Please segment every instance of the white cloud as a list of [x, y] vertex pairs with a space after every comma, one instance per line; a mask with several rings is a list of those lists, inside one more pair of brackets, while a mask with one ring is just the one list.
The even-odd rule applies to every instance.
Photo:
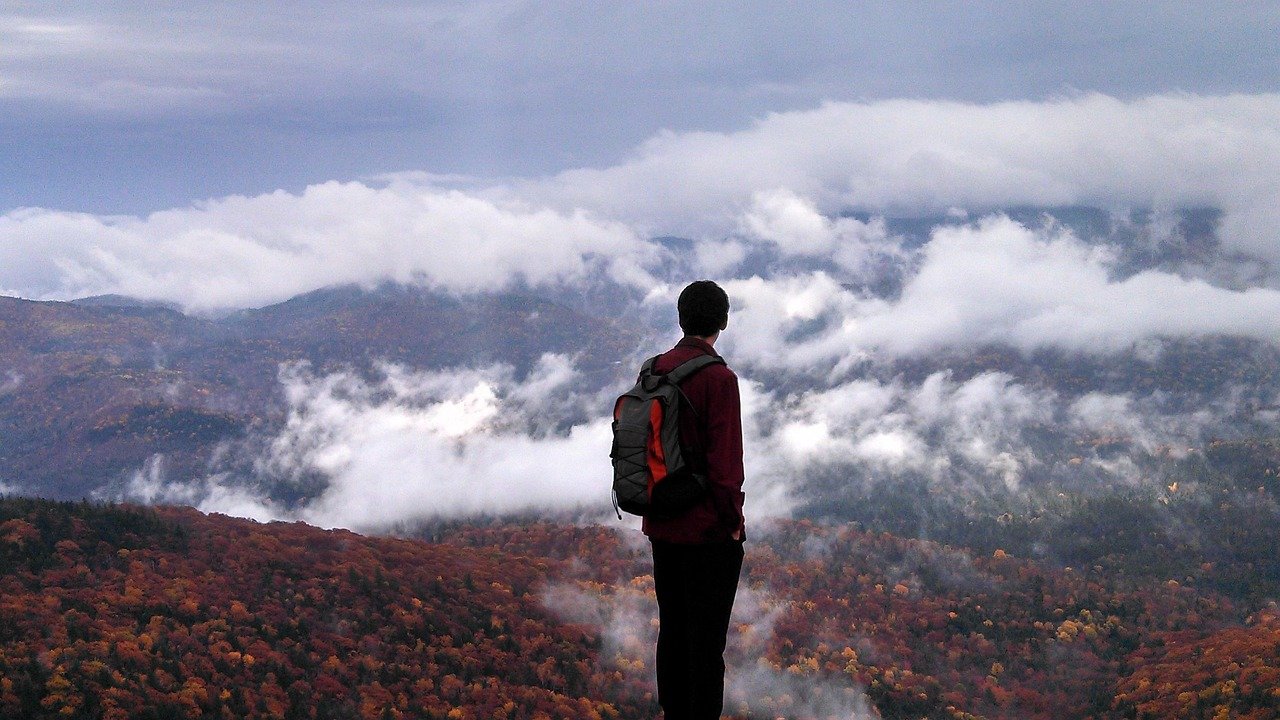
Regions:
[[812, 497], [811, 479], [831, 476], [834, 468], [842, 486], [854, 489], [911, 478], [927, 480], [942, 493], [973, 498], [1035, 492], [1058, 482], [1074, 483], [1133, 484], [1151, 480], [1151, 468], [1142, 469], [1143, 457], [1180, 457], [1212, 438], [1227, 435], [1243, 420], [1273, 426], [1276, 417], [1241, 404], [1239, 388], [1186, 408], [1166, 391], [1143, 395], [1091, 392], [1075, 397], [1019, 381], [1004, 372], [985, 372], [960, 381], [949, 371], [939, 371], [919, 381], [857, 379], [831, 385], [807, 383], [807, 389], [769, 394], [747, 436], [752, 472], [780, 489], [789, 512], [799, 498]]
[[1017, 491], [1028, 467], [1039, 464], [1025, 434], [1026, 429], [1052, 421], [1058, 409], [1056, 394], [1019, 385], [1006, 373], [986, 373], [956, 383], [947, 372], [939, 372], [912, 387], [897, 381], [856, 380], [824, 389], [816, 388], [787, 399], [773, 419], [777, 432], [752, 439], [771, 474], [788, 478], [790, 485], [801, 484], [813, 469], [830, 466], [859, 468], [850, 476], [884, 480], [912, 472], [945, 483], [972, 480], [989, 487], [993, 479], [1010, 491]]
[[813, 203], [786, 190], [777, 190], [772, 192], [759, 191], [754, 194], [751, 208], [744, 213], [741, 219], [741, 230], [748, 236], [775, 243], [787, 253], [825, 255], [830, 252], [836, 236], [833, 222], [819, 213]]
[[[100, 496], [149, 503], [173, 503], [260, 520], [301, 520], [321, 526], [379, 532], [432, 519], [568, 511], [612, 523], [609, 411], [615, 391], [583, 392], [579, 370], [564, 356], [548, 354], [525, 377], [517, 378], [510, 367], [496, 366], [421, 372], [390, 364], [381, 366], [375, 379], [344, 371], [315, 376], [305, 364], [284, 366], [280, 376], [289, 413], [284, 425], [261, 443], [247, 443], [239, 449], [256, 453], [249, 476], [220, 471], [202, 478], [171, 477], [161, 454], [152, 457], [119, 485], [101, 489]], [[770, 460], [771, 397], [750, 381], [742, 382], [747, 474], [746, 490], [755, 520], [789, 514], [795, 478]], [[290, 506], [271, 499], [263, 488], [284, 484], [306, 489], [318, 479], [319, 491]], [[638, 529], [638, 519], [627, 515], [621, 525]]]
[[[1157, 433], [1149, 419], [1172, 416], [1150, 399], [1099, 395], [1067, 402], [994, 372], [960, 382], [940, 373], [917, 385], [854, 378], [885, 360], [992, 345], [1148, 356], [1160, 339], [1234, 333], [1272, 343], [1280, 334], [1280, 291], [1260, 286], [1230, 289], [1162, 269], [1122, 275], [1115, 250], [1084, 242], [1061, 228], [1031, 229], [988, 210], [1018, 204], [1094, 203], [1104, 207], [1152, 206], [1157, 234], [1176, 226], [1170, 208], [1207, 204], [1223, 208], [1227, 247], [1280, 261], [1280, 213], [1273, 181], [1280, 164], [1280, 96], [1159, 96], [1127, 101], [1088, 95], [1049, 101], [983, 105], [932, 101], [831, 102], [811, 111], [772, 114], [741, 133], [661, 133], [620, 164], [464, 191], [438, 186], [439, 176], [405, 174], [381, 184], [324, 182], [300, 192], [224, 198], [135, 218], [23, 208], [0, 217], [0, 290], [29, 297], [60, 298], [111, 292], [173, 301], [198, 309], [261, 305], [327, 284], [395, 280], [457, 292], [492, 291], [516, 283], [573, 288], [604, 279], [649, 291], [636, 314], [671, 305], [687, 270], [725, 275], [734, 310], [720, 347], [743, 376], [749, 495], [755, 506], [783, 514], [795, 504], [797, 479], [822, 463], [852, 462], [879, 472], [948, 477], [958, 466], [1011, 489], [1039, 463], [1024, 429], [1057, 418], [1079, 433], [1102, 433], [1108, 421], [1148, 453], [1174, 438], [1194, 438], [1225, 410], [1182, 414], [1174, 431]], [[547, 358], [536, 375], [517, 383], [506, 369], [486, 368], [424, 374], [388, 367], [377, 383], [348, 374], [284, 376], [292, 416], [261, 468], [266, 475], [319, 473], [329, 486], [296, 514], [319, 523], [374, 527], [421, 517], [603, 504], [608, 419], [564, 392], [577, 373], [568, 358]], [[855, 220], [847, 211], [941, 213], [970, 224], [938, 227], [923, 246], [906, 248], [879, 216]], [[223, 477], [185, 490], [193, 501], [260, 514], [279, 510]], [[692, 235], [692, 258], [676, 257], [644, 237], [672, 232]], [[867, 281], [884, 262], [899, 274], [894, 292], [873, 294]], [[142, 473], [133, 494], [154, 500], [154, 478]], [[532, 489], [527, 481], [549, 467], [567, 468]]]
[[1259, 287], [1236, 291], [1153, 269], [1122, 279], [1113, 279], [1110, 253], [1057, 231], [1033, 231], [1000, 215], [970, 225], [938, 228], [919, 256], [919, 268], [907, 277], [899, 297], [886, 301], [845, 286], [827, 272], [726, 282], [734, 310], [724, 341], [737, 357], [756, 366], [838, 376], [873, 355], [913, 356], [943, 349], [971, 349], [989, 345], [1007, 345], [1026, 350], [1053, 348], [1105, 354], [1127, 350], [1154, 337], [1194, 337], [1226, 333], [1271, 341], [1280, 336], [1280, 291]]
[[784, 254], [844, 258], [849, 246], [883, 245], [889, 240], [883, 218], [876, 218], [868, 222], [848, 217], [829, 218], [821, 213], [813, 201], [785, 189], [755, 192], [750, 206], [739, 219], [739, 231], [750, 238], [776, 244]]
[[[855, 342], [847, 325], [863, 313], [867, 300], [847, 288], [826, 272], [816, 272], [808, 275], [789, 276], [768, 280], [758, 277], [722, 283], [731, 300], [730, 321], [722, 340], [730, 357], [761, 369], [786, 369], [796, 372], [811, 371], [823, 376], [837, 376], [867, 357], [867, 349]], [[800, 334], [807, 327], [818, 328], [812, 332]]]
[[855, 332], [860, 342], [901, 352], [916, 352], [938, 347], [1006, 343], [1025, 349], [1052, 347], [1103, 352], [1122, 350], [1149, 336], [1194, 336], [1218, 333], [1247, 335], [1270, 341], [1280, 330], [1280, 291], [1261, 288], [1234, 291], [1152, 269], [1122, 280], [1111, 279], [1107, 254], [1064, 235], [1040, 235], [1005, 218], [989, 218], [976, 225], [938, 230], [925, 250], [921, 270], [909, 279], [898, 301], [881, 306], [861, 319]]
[[98, 499], [119, 500], [155, 504], [188, 505], [207, 513], [215, 512], [264, 522], [292, 517], [288, 509], [258, 494], [251, 489], [232, 482], [226, 475], [218, 474], [199, 479], [173, 478], [167, 472], [165, 455], [157, 454], [151, 456], [118, 487], [102, 487], [92, 493]]
[[744, 243], [734, 240], [704, 240], [697, 243], [694, 249], [696, 265], [701, 271], [703, 275], [715, 277], [731, 276], [746, 257], [748, 249]]
[[[0, 292], [52, 300], [108, 292], [168, 300], [199, 310], [260, 305], [325, 285], [397, 280], [459, 292], [497, 290], [515, 282], [570, 286], [602, 278], [643, 289], [685, 279], [654, 278], [666, 251], [643, 238], [663, 231], [692, 234], [695, 254], [677, 269], [734, 277], [759, 247], [773, 248], [783, 259], [815, 260], [826, 272], [788, 275], [788, 266], [750, 269], [763, 276], [728, 282], [738, 304], [726, 340], [759, 365], [843, 372], [871, 353], [910, 354], [987, 342], [1112, 352], [1156, 335], [1239, 334], [1275, 338], [1280, 295], [1259, 286], [1236, 292], [1156, 270], [1114, 281], [1110, 257], [1063, 234], [1039, 233], [998, 217], [938, 230], [923, 249], [906, 251], [878, 217], [865, 221], [841, 215], [847, 210], [959, 213], [1026, 203], [1096, 203], [1105, 207], [1215, 205], [1224, 208], [1223, 232], [1231, 248], [1280, 261], [1280, 217], [1272, 180], [1280, 163], [1280, 96], [1158, 96], [1129, 101], [1089, 94], [1069, 99], [984, 105], [931, 101], [829, 103], [816, 110], [773, 114], [740, 133], [662, 133], [621, 164], [469, 191], [442, 189], [432, 176], [397, 175], [384, 186], [334, 182], [251, 197], [234, 196], [136, 218], [22, 208], [0, 217]], [[886, 267], [905, 282], [900, 298], [879, 301], [860, 289]]]
[[343, 372], [315, 378], [298, 367], [283, 374], [291, 414], [262, 466], [269, 475], [299, 477], [318, 472], [327, 481], [323, 492], [293, 513], [316, 525], [376, 529], [433, 518], [594, 507], [601, 515], [610, 508], [609, 424], [607, 418], [590, 419], [558, 432], [538, 427], [546, 414], [558, 413], [554, 401], [577, 377], [562, 358], [548, 356], [528, 375], [539, 387], [519, 386], [508, 367], [422, 373], [389, 366], [386, 379], [373, 383]]
[[[287, 422], [262, 444], [245, 444], [244, 451], [258, 453], [253, 473], [240, 477], [225, 471], [200, 479], [166, 477], [163, 456], [153, 457], [113, 495], [148, 503], [175, 503], [258, 519], [299, 519], [323, 526], [380, 531], [432, 519], [568, 511], [605, 520], [609, 515], [609, 391], [583, 391], [579, 372], [568, 357], [547, 354], [523, 379], [504, 366], [422, 372], [385, 364], [372, 379], [348, 371], [317, 375], [304, 365], [286, 366], [280, 374], [288, 409]], [[986, 372], [960, 381], [944, 370], [916, 382], [862, 378], [829, 384], [817, 380], [771, 388], [748, 378], [741, 379], [747, 510], [752, 522], [789, 514], [816, 491], [838, 498], [842, 489], [821, 487], [822, 479], [839, 475], [841, 487], [855, 491], [908, 478], [925, 480], [941, 492], [973, 499], [1034, 492], [1048, 481], [1126, 483], [1142, 482], [1141, 456], [1179, 455], [1217, 433], [1242, 411], [1233, 394], [1189, 410], [1177, 409], [1163, 392], [1140, 396], [1096, 392], [1073, 398], [1020, 382], [1004, 372]], [[290, 506], [272, 500], [263, 489], [293, 482], [308, 498]], [[1254, 422], [1275, 423], [1258, 413]]]
[[[301, 520], [324, 527], [341, 527], [375, 532], [432, 519], [554, 511], [580, 511], [603, 518], [612, 513], [610, 494], [609, 418], [598, 416], [571, 424], [565, 421], [585, 403], [603, 406], [596, 398], [571, 392], [580, 376], [566, 357], [547, 354], [520, 382], [506, 366], [424, 372], [384, 364], [375, 380], [342, 371], [316, 377], [305, 364], [282, 367], [281, 378], [289, 414], [283, 427], [263, 445], [249, 443], [241, 449], [259, 451], [251, 478], [221, 471], [203, 478], [169, 477], [163, 456], [153, 456], [118, 487], [104, 488], [99, 495], [148, 503], [175, 503], [258, 520]], [[308, 484], [318, 477], [322, 486], [318, 494], [292, 506], [273, 501], [262, 488], [284, 483]]]
[[[1025, 101], [983, 104], [920, 100], [893, 100], [864, 103], [829, 102], [813, 110], [770, 114], [746, 130], [730, 133], [663, 133], [649, 140], [625, 163], [602, 169], [577, 169], [521, 187], [523, 193], [550, 202], [588, 208], [656, 232], [717, 236], [742, 223], [754, 233], [785, 239], [795, 247], [815, 247], [827, 241], [822, 221], [808, 212], [808, 203], [829, 218], [846, 209], [914, 213], [1030, 205], [1096, 204], [1102, 206], [1215, 206], [1225, 209], [1224, 236], [1230, 247], [1274, 259], [1280, 258], [1280, 211], [1274, 179], [1280, 160], [1280, 94], [1213, 96], [1161, 95], [1125, 101], [1097, 94], [1040, 102]], [[655, 192], [668, 187], [680, 187], [680, 192]]]
[[811, 257], [829, 260], [842, 270], [856, 277], [864, 275], [877, 259], [901, 262], [905, 254], [896, 241], [890, 238], [883, 217], [864, 221], [849, 217], [830, 218], [820, 213], [815, 203], [788, 190], [754, 192], [750, 206], [739, 219], [738, 231], [746, 238], [776, 246], [784, 257]]
[[[372, 384], [344, 372], [316, 378], [295, 368], [283, 376], [292, 412], [261, 468], [267, 476], [302, 476], [318, 472], [328, 481], [323, 493], [292, 514], [318, 525], [373, 529], [433, 518], [543, 511], [579, 510], [604, 516], [610, 512], [610, 402], [572, 391], [580, 376], [563, 356], [548, 355], [519, 383], [507, 367], [420, 373], [390, 366], [385, 381]], [[753, 447], [746, 460], [749, 468], [745, 489], [761, 517], [787, 514], [793, 504], [788, 493], [793, 478], [772, 474]], [[753, 439], [761, 436], [760, 419], [770, 408], [757, 387], [747, 381], [743, 388], [744, 434]], [[571, 416], [583, 418], [557, 429]]]
[[[1189, 450], [1189, 446], [1196, 446], [1205, 441], [1215, 432], [1221, 432], [1225, 420], [1239, 413], [1232, 392], [1190, 410], [1175, 412], [1167, 408], [1169, 397], [1159, 393], [1141, 397], [1130, 394], [1114, 394], [1096, 391], [1085, 394], [1074, 400], [1066, 409], [1067, 425], [1074, 431], [1097, 438], [1122, 441], [1137, 451], [1182, 456]], [[1257, 419], [1274, 424], [1260, 415]]]
[[158, 212], [144, 218], [108, 217], [34, 209], [19, 210], [0, 217], [0, 290], [28, 297], [56, 299], [111, 292], [173, 301], [197, 309], [262, 305], [326, 285], [390, 280], [414, 282], [460, 292], [498, 289], [518, 279], [534, 284], [572, 282], [600, 272], [626, 284], [644, 280], [637, 264], [650, 249], [619, 223], [597, 220], [584, 211], [561, 212], [509, 203], [500, 204], [463, 193], [395, 182], [381, 189], [358, 183], [330, 183], [310, 187], [298, 195], [280, 192], [253, 197], [228, 197], [189, 208]]

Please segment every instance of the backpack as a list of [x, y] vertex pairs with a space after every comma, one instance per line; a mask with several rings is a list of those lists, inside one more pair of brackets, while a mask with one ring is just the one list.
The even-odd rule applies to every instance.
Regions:
[[644, 362], [636, 385], [618, 398], [614, 405], [613, 436], [611, 455], [614, 470], [613, 501], [615, 512], [622, 518], [620, 510], [645, 517], [670, 518], [683, 513], [705, 497], [707, 490], [705, 461], [692, 465], [679, 441], [680, 412], [696, 412], [678, 386], [692, 374], [712, 364], [724, 364], [724, 359], [714, 355], [704, 354], [684, 362], [666, 374], [654, 374], [653, 368], [658, 356]]

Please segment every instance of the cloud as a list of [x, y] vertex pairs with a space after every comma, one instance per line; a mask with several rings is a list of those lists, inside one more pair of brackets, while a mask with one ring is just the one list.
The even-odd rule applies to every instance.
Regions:
[[[784, 515], [801, 502], [805, 483], [838, 463], [869, 475], [963, 480], [992, 491], [1019, 491], [1035, 473], [1056, 469], [1061, 446], [1045, 447], [1035, 428], [1063, 422], [1068, 437], [1120, 433], [1142, 454], [1199, 437], [1231, 411], [1202, 400], [1200, 411], [1174, 410], [1153, 398], [1117, 395], [1063, 397], [1000, 373], [894, 378], [894, 363], [994, 347], [1144, 358], [1160, 339], [1237, 335], [1272, 343], [1280, 334], [1280, 293], [1265, 279], [1213, 284], [1187, 262], [1126, 264], [1118, 229], [1135, 207], [1153, 209], [1144, 248], [1179, 233], [1177, 208], [1217, 206], [1225, 251], [1256, 254], [1263, 269], [1280, 258], [1274, 175], [1280, 164], [1280, 95], [1163, 95], [1128, 100], [1089, 94], [1040, 102], [971, 103], [919, 100], [828, 103], [811, 110], [775, 113], [738, 132], [663, 132], [618, 164], [493, 184], [410, 173], [367, 182], [332, 182], [249, 197], [232, 196], [142, 216], [110, 216], [27, 208], [0, 216], [0, 290], [29, 297], [62, 298], [109, 292], [174, 301], [194, 310], [256, 306], [326, 285], [394, 280], [462, 294], [530, 285], [579, 301], [608, 292], [627, 317], [669, 319], [677, 290], [694, 274], [721, 276], [734, 307], [721, 347], [742, 377], [750, 502]], [[290, 415], [250, 480], [324, 481], [296, 508], [283, 508], [234, 475], [216, 475], [181, 491], [203, 506], [300, 517], [322, 524], [375, 528], [432, 517], [603, 506], [608, 404], [570, 391], [578, 372], [569, 358], [550, 358], [529, 378], [502, 367], [461, 368], [430, 375], [388, 366], [375, 378], [351, 372], [320, 376], [296, 368], [283, 376]], [[1097, 238], [1052, 221], [1031, 227], [1002, 214], [1001, 207], [1093, 203], [1121, 218]], [[894, 213], [941, 218], [908, 238], [895, 234]], [[1111, 478], [1137, 471], [1098, 456], [1083, 464]], [[144, 472], [132, 493], [153, 499], [155, 478]], [[531, 489], [527, 479], [564, 467]]]
[[[220, 470], [201, 478], [169, 477], [163, 456], [154, 456], [118, 486], [105, 487], [99, 496], [149, 503], [175, 503], [258, 520], [302, 520], [316, 525], [377, 532], [437, 519], [585, 509], [602, 517], [611, 510], [608, 419], [598, 418], [569, 422], [577, 405], [588, 399], [566, 391], [579, 376], [566, 358], [548, 354], [520, 383], [506, 365], [419, 373], [396, 365], [383, 365], [374, 379], [346, 370], [316, 377], [305, 364], [283, 366], [280, 373], [289, 417], [270, 437], [249, 440], [232, 455], [254, 453], [249, 470]], [[272, 500], [272, 491], [284, 489], [305, 497], [294, 503]], [[318, 489], [307, 491], [318, 478]]]
[[[1228, 426], [1232, 420], [1249, 420], [1252, 413], [1244, 411], [1238, 401], [1243, 388], [1235, 388], [1220, 397], [1208, 399], [1182, 411], [1173, 408], [1174, 399], [1161, 392], [1139, 397], [1129, 393], [1089, 392], [1073, 400], [1066, 409], [1065, 427], [1090, 437], [1106, 440], [1122, 439], [1135, 452], [1181, 457], [1185, 455], [1191, 446], [1210, 440], [1215, 433], [1229, 434]], [[1267, 417], [1263, 411], [1253, 418], [1265, 425], [1274, 425], [1276, 419]]]
[[4, 374], [3, 381], [0, 381], [0, 395], [12, 392], [22, 387], [25, 379], [23, 375], [14, 369], [7, 369]]
[[812, 203], [786, 190], [754, 193], [752, 207], [741, 217], [741, 230], [748, 236], [775, 243], [786, 252], [800, 254], [825, 255], [830, 252], [836, 240], [836, 233], [833, 222], [820, 214]]
[[[163, 456], [154, 457], [121, 484], [103, 489], [102, 497], [193, 505], [202, 510], [265, 519], [304, 520], [316, 525], [377, 532], [439, 519], [558, 513], [605, 520], [610, 514], [609, 409], [617, 389], [591, 387], [570, 357], [546, 354], [524, 377], [505, 365], [425, 371], [385, 363], [367, 372], [348, 370], [317, 374], [304, 364], [283, 366], [280, 377], [288, 415], [281, 426], [214, 455], [238, 461], [235, 467], [215, 464], [207, 478], [167, 477]], [[955, 498], [1000, 501], [1085, 485], [1097, 487], [1140, 484], [1151, 479], [1152, 459], [1180, 456], [1213, 437], [1228, 437], [1240, 423], [1274, 429], [1275, 418], [1251, 409], [1256, 393], [1244, 388], [1210, 399], [1185, 398], [1164, 392], [1066, 394], [993, 370], [960, 379], [947, 369], [911, 382], [901, 377], [805, 378], [793, 374], [753, 376], [740, 368], [748, 513], [753, 523], [904, 481], [919, 482]]]
[[912, 387], [899, 381], [856, 380], [825, 389], [812, 389], [787, 398], [774, 419], [775, 433], [758, 439], [776, 474], [791, 478], [793, 495], [804, 496], [799, 488], [823, 468], [849, 468], [845, 482], [852, 486], [894, 481], [907, 476], [923, 477], [956, 490], [964, 484], [985, 493], [1019, 492], [1028, 469], [1044, 462], [1037, 455], [1028, 431], [1053, 421], [1058, 400], [1052, 392], [1025, 387], [1005, 373], [985, 373], [957, 383], [948, 372], [937, 372]]
[[872, 271], [876, 262], [895, 261], [901, 262], [906, 254], [899, 246], [900, 240], [890, 237], [884, 219], [879, 216], [866, 221], [848, 217], [829, 218], [820, 213], [814, 202], [785, 189], [760, 191], [753, 194], [750, 208], [740, 217], [738, 231], [745, 238], [775, 246], [783, 257], [809, 257], [826, 259], [842, 270], [856, 277], [861, 277]]
[[225, 474], [216, 474], [202, 478], [173, 478], [166, 472], [166, 456], [157, 454], [149, 457], [139, 469], [129, 474], [122, 484], [104, 486], [93, 492], [94, 497], [104, 500], [123, 500], [148, 504], [166, 504], [189, 505], [207, 513], [216, 512], [263, 522], [292, 518], [291, 511], [252, 489], [237, 483]]
[[919, 264], [905, 280], [897, 298], [880, 298], [845, 284], [830, 272], [818, 271], [769, 279], [755, 277], [725, 283], [735, 310], [725, 342], [739, 358], [763, 369], [785, 369], [837, 376], [875, 355], [918, 356], [935, 351], [1001, 345], [1030, 351], [1050, 348], [1105, 355], [1127, 350], [1150, 338], [1237, 335], [1270, 342], [1280, 334], [1280, 291], [1262, 287], [1232, 290], [1168, 272], [1150, 270], [1116, 279], [1109, 249], [1088, 245], [1060, 229], [1033, 230], [1002, 216], [990, 216], [974, 224], [938, 227], [912, 264]]
[[[922, 100], [890, 100], [864, 103], [828, 102], [813, 110], [774, 113], [737, 132], [662, 133], [647, 141], [624, 163], [601, 169], [576, 169], [523, 185], [522, 194], [573, 207], [585, 207], [659, 233], [717, 236], [744, 220], [750, 228], [786, 234], [793, 243], [822, 242], [823, 228], [800, 207], [786, 208], [778, 190], [809, 200], [823, 216], [832, 217], [847, 209], [914, 214], [960, 208], [983, 210], [1017, 205], [1212, 206], [1226, 210], [1223, 235], [1230, 248], [1279, 259], [1280, 213], [1273, 176], [1280, 163], [1280, 130], [1272, 120], [1280, 111], [1280, 94], [1216, 96], [1158, 95], [1126, 101], [1096, 93], [1042, 102], [1019, 101], [983, 104]], [[772, 221], [756, 223], [761, 204], [774, 207]], [[680, 192], [654, 192], [664, 187], [679, 187]]]
[[[949, 370], [935, 372], [916, 382], [860, 378], [829, 385], [816, 384], [788, 393], [775, 391], [748, 436], [753, 472], [777, 486], [788, 513], [804, 500], [822, 504], [853, 493], [919, 479], [945, 495], [970, 499], [1024, 497], [1065, 486], [1098, 488], [1136, 485], [1151, 479], [1151, 457], [1181, 457], [1212, 438], [1229, 436], [1244, 422], [1274, 428], [1275, 419], [1245, 408], [1236, 391], [1185, 406], [1168, 393], [1133, 394], [1093, 391], [1073, 396], [1021, 381], [1006, 373], [989, 371], [960, 380]], [[838, 479], [833, 486], [823, 485], [831, 478]]]
[[[305, 364], [284, 365], [280, 377], [288, 417], [264, 437], [251, 438], [217, 450], [210, 473], [202, 477], [176, 477], [167, 471], [164, 455], [151, 456], [136, 472], [97, 491], [98, 498], [174, 504], [260, 520], [301, 520], [320, 526], [378, 533], [442, 519], [557, 513], [594, 518], [638, 530], [639, 518], [612, 519], [609, 411], [620, 388], [592, 389], [570, 357], [548, 353], [522, 377], [505, 365], [420, 371], [393, 364], [379, 365], [371, 375], [350, 370], [317, 375]], [[749, 444], [747, 491], [758, 519], [787, 515], [796, 503], [790, 494], [796, 479], [767, 459], [770, 396], [749, 380], [743, 382], [744, 431]]]
[[1251, 336], [1270, 341], [1280, 330], [1280, 291], [1260, 287], [1234, 291], [1151, 269], [1121, 280], [1112, 279], [1106, 254], [1064, 235], [1040, 234], [998, 216], [971, 226], [938, 229], [924, 252], [921, 268], [906, 284], [899, 300], [870, 315], [855, 332], [864, 343], [908, 352], [935, 347], [1004, 343], [1027, 350], [1050, 347], [1114, 353], [1150, 336], [1195, 336], [1219, 333]]
[[[1125, 101], [1098, 94], [1049, 101], [976, 104], [936, 101], [832, 102], [814, 110], [776, 113], [737, 133], [661, 133], [621, 164], [493, 185], [449, 190], [439, 176], [400, 174], [376, 184], [332, 182], [250, 197], [232, 196], [140, 217], [97, 215], [27, 208], [0, 216], [0, 291], [27, 297], [57, 299], [111, 292], [172, 301], [195, 310], [255, 306], [336, 283], [412, 282], [456, 292], [494, 291], [516, 283], [569, 286], [599, 279], [640, 288], [680, 284], [691, 273], [728, 277], [750, 315], [735, 317], [735, 327], [759, 326], [748, 355], [796, 364], [855, 363], [859, 352], [909, 354], [983, 342], [1114, 352], [1151, 335], [1239, 334], [1275, 337], [1277, 295], [1251, 279], [1223, 289], [1175, 267], [1120, 276], [1098, 239], [1021, 226], [988, 211], [1021, 204], [1094, 203], [1104, 208], [1216, 206], [1224, 211], [1219, 230], [1228, 251], [1255, 254], [1265, 263], [1280, 260], [1280, 217], [1271, 179], [1280, 163], [1279, 96], [1157, 96]], [[896, 212], [951, 215], [922, 249], [889, 232], [884, 216]], [[691, 254], [646, 238], [673, 233], [693, 238]], [[1166, 211], [1152, 227], [1175, 227]], [[787, 349], [768, 348], [781, 330]], [[956, 225], [971, 212], [980, 221]]]
[[0, 290], [28, 297], [58, 299], [105, 293], [170, 300], [196, 310], [263, 305], [326, 285], [397, 280], [459, 292], [497, 290], [518, 280], [536, 285], [575, 281], [599, 272], [625, 284], [645, 279], [638, 266], [650, 252], [626, 226], [597, 219], [583, 211], [565, 212], [486, 200], [465, 193], [397, 183], [378, 188], [358, 183], [328, 183], [309, 187], [299, 195], [281, 192], [253, 197], [229, 197], [188, 208], [158, 212], [144, 218], [100, 216], [35, 209], [18, 210], [0, 217]]
[[[382, 531], [435, 519], [554, 512], [582, 513], [602, 519], [612, 514], [609, 416], [614, 390], [584, 391], [577, 367], [565, 356], [546, 355], [521, 379], [505, 366], [420, 372], [393, 365], [382, 365], [379, 377], [371, 380], [349, 371], [316, 376], [305, 365], [285, 366], [281, 376], [288, 408], [287, 422], [258, 451], [251, 477], [221, 472], [201, 480], [165, 480], [162, 463], [153, 461], [133, 476], [121, 495], [143, 502], [183, 502], [206, 510], [260, 518], [301, 519], [320, 526]], [[759, 507], [758, 518], [787, 514], [794, 503], [788, 494], [792, 478], [772, 474], [754, 449], [746, 460], [763, 471], [751, 475], [745, 489]], [[744, 384], [744, 428], [749, 438], [761, 437], [759, 416], [768, 411], [767, 399], [752, 384]], [[273, 501], [263, 489], [282, 484], [302, 489], [319, 478], [319, 490], [292, 506]]]
[[586, 509], [602, 516], [611, 509], [609, 489], [609, 419], [596, 415], [576, 421], [566, 421], [568, 410], [555, 399], [567, 393], [573, 403], [584, 400], [568, 392], [576, 376], [560, 357], [546, 356], [520, 384], [507, 367], [420, 373], [388, 365], [383, 380], [369, 381], [347, 372], [314, 377], [303, 368], [288, 368], [282, 377], [290, 406], [289, 418], [260, 465], [269, 477], [301, 479], [316, 473], [325, 479], [323, 491], [294, 511], [296, 516], [318, 525], [373, 530], [438, 518]]

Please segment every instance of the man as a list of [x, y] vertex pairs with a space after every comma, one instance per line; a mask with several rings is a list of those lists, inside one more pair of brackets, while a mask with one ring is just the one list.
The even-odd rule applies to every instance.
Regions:
[[[646, 518], [642, 527], [652, 543], [655, 582], [660, 624], [657, 651], [658, 698], [667, 720], [718, 720], [722, 709], [725, 667], [723, 657], [728, 627], [744, 555], [743, 474], [740, 398], [736, 375], [724, 364], [716, 363], [699, 370], [680, 385], [694, 412], [681, 409], [680, 439], [694, 463], [704, 461], [709, 492], [701, 502], [673, 519]], [[704, 280], [692, 283], [680, 293], [677, 305], [683, 338], [655, 362], [654, 373], [666, 373], [688, 360], [702, 354], [716, 355], [714, 344], [727, 325], [729, 304], [726, 292], [713, 282]]]

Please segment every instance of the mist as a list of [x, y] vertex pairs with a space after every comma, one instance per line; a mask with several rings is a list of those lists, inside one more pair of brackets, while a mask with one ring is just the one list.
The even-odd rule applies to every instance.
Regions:
[[[223, 449], [214, 471], [201, 478], [169, 478], [158, 456], [112, 492], [135, 501], [191, 503], [203, 510], [375, 532], [404, 531], [441, 519], [539, 516], [616, 523], [609, 493], [609, 415], [619, 379], [591, 376], [569, 355], [546, 355], [522, 377], [507, 365], [423, 371], [385, 363], [369, 374], [353, 370], [319, 373], [304, 364], [285, 365], [280, 376], [288, 413], [281, 426]], [[1232, 386], [1209, 398], [1155, 392], [1065, 392], [994, 370], [963, 377], [942, 369], [915, 380], [864, 369], [861, 377], [824, 380], [802, 375], [741, 372], [747, 503], [752, 520], [827, 512], [868, 493], [885, 493], [920, 483], [938, 496], [990, 509], [1040, 503], [1059, 492], [1162, 487], [1176, 463], [1212, 438], [1276, 429], [1274, 390]]]
[[[878, 717], [862, 689], [844, 680], [799, 673], [771, 664], [764, 655], [775, 636], [774, 623], [788, 611], [792, 602], [764, 587], [757, 588], [745, 585], [738, 590], [732, 613], [725, 654], [726, 663], [725, 712], [730, 714], [814, 718], [826, 720], [867, 720]], [[601, 635], [601, 660], [622, 672], [630, 681], [652, 687], [658, 624], [651, 574], [607, 584], [568, 580], [553, 584], [543, 592], [543, 604], [563, 621], [590, 626]], [[806, 638], [787, 638], [802, 643]]]

